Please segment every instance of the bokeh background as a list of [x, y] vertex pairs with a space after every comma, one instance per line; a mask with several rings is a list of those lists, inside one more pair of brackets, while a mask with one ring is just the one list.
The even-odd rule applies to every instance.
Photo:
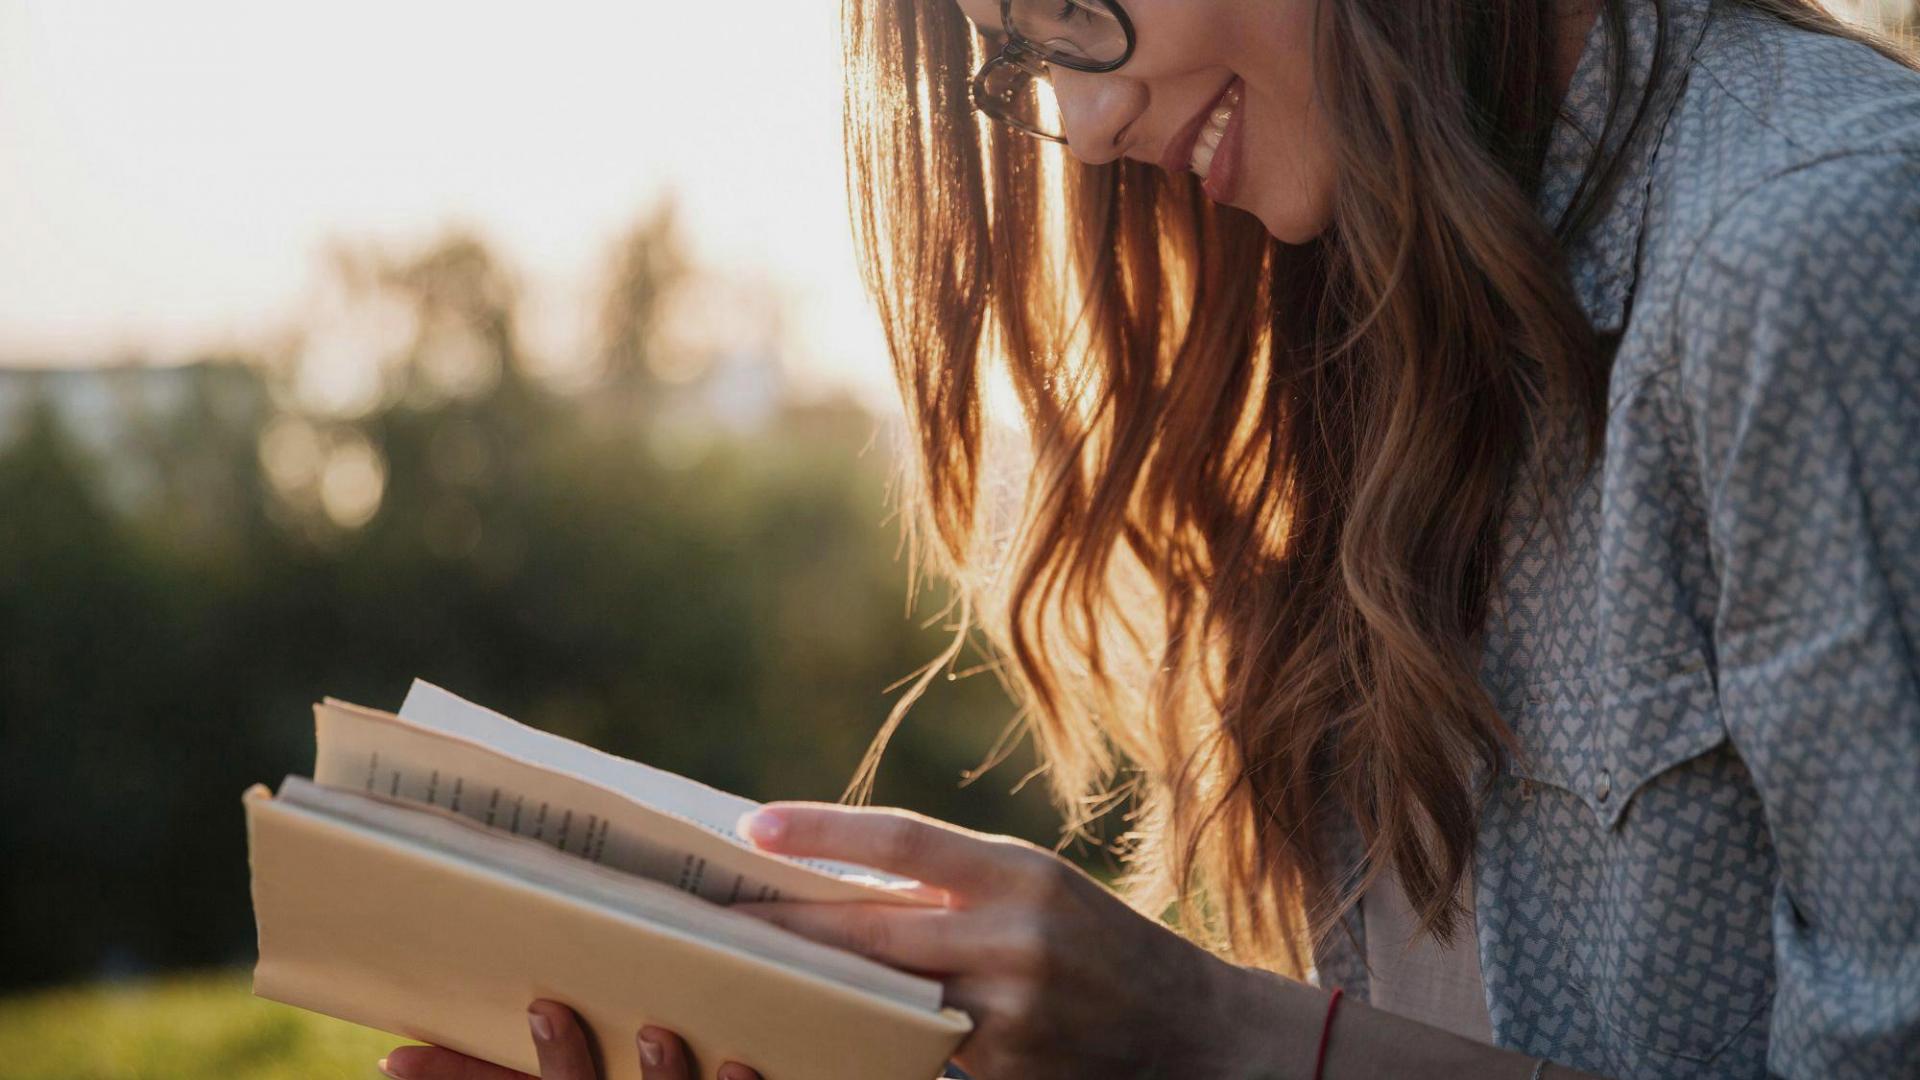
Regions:
[[[365, 1077], [394, 1038], [250, 998], [245, 973], [253, 951], [239, 792], [311, 766], [311, 702], [326, 694], [391, 709], [418, 675], [536, 725], [757, 798], [838, 798], [904, 677], [943, 645], [938, 592], [910, 598], [887, 497], [898, 416], [877, 331], [853, 266], [842, 191], [836, 5], [769, 0], [684, 4], [568, 0], [540, 6], [344, 0], [313, 10], [225, 0], [0, 0], [0, 941], [0, 1078]], [[1013, 711], [991, 676], [946, 680], [914, 713], [882, 765], [875, 799], [1050, 844], [1056, 828], [1022, 747], [990, 771]], [[1913, 20], [1910, 0], [1847, 3], [1863, 19]], [[1072, 851], [1098, 873], [1101, 851]]]

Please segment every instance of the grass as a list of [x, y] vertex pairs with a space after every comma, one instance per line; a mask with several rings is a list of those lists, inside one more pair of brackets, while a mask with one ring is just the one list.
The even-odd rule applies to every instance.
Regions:
[[373, 1062], [406, 1039], [252, 997], [247, 973], [219, 972], [63, 989], [0, 998], [0, 1076], [14, 1080], [381, 1080]]

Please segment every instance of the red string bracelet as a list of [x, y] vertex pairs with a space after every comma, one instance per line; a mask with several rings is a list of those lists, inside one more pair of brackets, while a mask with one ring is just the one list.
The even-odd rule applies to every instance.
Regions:
[[1343, 988], [1336, 987], [1333, 991], [1329, 1002], [1319, 1042], [1315, 1067], [1312, 1075], [1315, 1080], [1322, 1080], [1331, 1030], [1336, 1010], [1343, 994]]

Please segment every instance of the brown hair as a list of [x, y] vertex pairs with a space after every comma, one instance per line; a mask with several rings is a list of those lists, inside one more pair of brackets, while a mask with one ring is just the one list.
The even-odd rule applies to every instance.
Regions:
[[[1356, 822], [1373, 874], [1391, 865], [1424, 925], [1449, 939], [1475, 836], [1474, 765], [1494, 772], [1513, 739], [1477, 678], [1477, 646], [1505, 502], [1533, 447], [1566, 445], [1589, 463], [1600, 450], [1607, 362], [1565, 278], [1559, 253], [1601, 208], [1620, 162], [1594, 161], [1565, 220], [1543, 223], [1534, 204], [1553, 116], [1554, 22], [1536, 0], [1333, 0], [1319, 15], [1336, 61], [1318, 73], [1341, 163], [1333, 227], [1311, 245], [1280, 245], [1251, 216], [1211, 204], [1193, 179], [1129, 160], [1088, 168], [980, 118], [970, 109], [966, 79], [982, 57], [979, 37], [949, 0], [845, 0], [849, 185], [856, 239], [903, 390], [912, 440], [908, 521], [918, 559], [957, 584], [961, 631], [883, 727], [848, 796], [863, 798], [886, 736], [975, 625], [986, 633], [1045, 764], [1070, 837], [1131, 799], [1124, 893], [1147, 914], [1173, 912], [1189, 935], [1244, 960], [1300, 974], [1310, 936], [1328, 933], [1367, 881], [1341, 878], [1320, 841], [1325, 828]], [[997, 511], [983, 399], [991, 362], [1002, 363], [1025, 416], [1028, 482], [1013, 521]], [[1751, 5], [1831, 33], [1844, 31], [1808, 0], [1766, 0]], [[1602, 16], [1623, 37], [1626, 0], [1606, 0]], [[1642, 121], [1616, 101], [1610, 124]]]

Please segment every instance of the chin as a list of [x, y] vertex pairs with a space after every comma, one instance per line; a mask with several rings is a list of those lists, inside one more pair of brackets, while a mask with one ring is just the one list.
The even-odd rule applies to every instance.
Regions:
[[1273, 222], [1262, 219], [1265, 226], [1270, 235], [1279, 242], [1292, 246], [1304, 246], [1315, 240], [1324, 232], [1324, 228], [1309, 228], [1288, 223], [1277, 225]]
[[1263, 213], [1257, 215], [1268, 233], [1281, 243], [1296, 246], [1307, 245], [1322, 236], [1330, 225], [1330, 221], [1316, 216], [1311, 217], [1296, 215], [1276, 215]]
[[1318, 200], [1304, 201], [1288, 199], [1270, 201], [1250, 209], [1269, 234], [1282, 243], [1296, 246], [1308, 244], [1322, 236], [1331, 226], [1333, 217], [1331, 204]]
[[1246, 184], [1240, 191], [1239, 206], [1258, 218], [1268, 234], [1283, 244], [1310, 244], [1331, 229], [1334, 204], [1334, 184], [1323, 181], [1316, 174], [1308, 177], [1290, 177], [1281, 183]]

